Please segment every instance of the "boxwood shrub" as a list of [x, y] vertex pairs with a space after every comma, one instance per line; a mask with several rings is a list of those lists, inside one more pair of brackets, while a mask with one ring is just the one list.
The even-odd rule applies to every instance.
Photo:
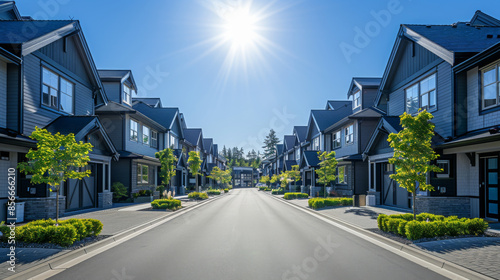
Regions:
[[205, 192], [209, 195], [220, 195], [221, 193], [221, 191], [216, 189], [210, 189]]
[[152, 205], [153, 209], [165, 209], [174, 210], [174, 211], [181, 208], [181, 201], [176, 199], [158, 199], [151, 202], [151, 207]]
[[228, 193], [229, 191], [229, 189], [227, 187], [225, 190], [224, 188], [224, 193]]
[[472, 219], [464, 218], [459, 218], [456, 216], [445, 217], [441, 215], [437, 215], [426, 213], [421, 213], [413, 221], [413, 214], [405, 214], [389, 215], [380, 214], [377, 219], [378, 228], [383, 231], [389, 232], [403, 236], [411, 240], [415, 240], [423, 238], [431, 238], [443, 236], [474, 235], [479, 235], [484, 234], [489, 224], [482, 219], [476, 218]]
[[271, 188], [267, 187], [259, 187], [259, 191], [271, 191]]
[[318, 209], [331, 206], [346, 206], [353, 205], [353, 199], [351, 198], [340, 197], [336, 198], [313, 198], [309, 199], [308, 204], [310, 208], [314, 209]]
[[284, 189], [278, 188], [280, 189], [272, 189], [271, 192], [272, 195], [278, 195], [283, 194], [285, 193]]
[[284, 195], [284, 199], [289, 200], [301, 198], [308, 198], [309, 196], [308, 194], [304, 193], [287, 193]]
[[188, 198], [196, 200], [201, 200], [208, 199], [208, 195], [206, 193], [196, 192], [192, 192], [188, 194]]
[[[75, 242], [90, 236], [98, 236], [102, 230], [103, 225], [99, 220], [93, 219], [77, 219], [74, 218], [66, 220], [61, 220], [56, 225], [56, 221], [51, 219], [43, 220], [38, 220], [30, 222], [25, 225], [16, 227], [15, 230], [16, 236], [16, 240], [20, 242], [31, 243], [51, 243], [63, 246], [70, 246]], [[10, 228], [4, 225], [0, 225], [0, 230], [3, 234], [4, 238], [7, 237], [6, 233], [10, 234]]]

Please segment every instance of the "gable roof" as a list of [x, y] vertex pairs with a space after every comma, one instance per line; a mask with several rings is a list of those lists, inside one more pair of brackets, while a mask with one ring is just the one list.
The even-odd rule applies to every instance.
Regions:
[[213, 143], [213, 139], [211, 138], [203, 138], [203, 144], [205, 153], [206, 153], [210, 154], [213, 150], [212, 151], [213, 145], [212, 147]]
[[[0, 22], [0, 26], [2, 30], [0, 33], [0, 45], [14, 54], [20, 57], [25, 56], [60, 39], [71, 35], [75, 35], [79, 50], [85, 58], [85, 67], [90, 76], [92, 85], [96, 88], [103, 103], [107, 103], [108, 100], [104, 90], [89, 48], [87, 44], [79, 21], [75, 20], [5, 20]], [[25, 32], [28, 28], [31, 32]], [[31, 29], [29, 25], [33, 25]]]
[[280, 155], [281, 157], [283, 153], [284, 145], [282, 144], [276, 144], [276, 151], [278, 158]]
[[307, 136], [307, 140], [314, 136], [311, 135], [312, 131], [312, 126], [315, 125], [319, 132], [323, 132], [332, 125], [336, 123], [346, 117], [352, 114], [352, 106], [350, 106], [350, 100], [349, 103], [345, 103], [346, 105], [339, 107], [334, 110], [311, 110], [311, 114], [308, 127]]
[[301, 159], [300, 166], [301, 168], [306, 167], [310, 168], [315, 167], [319, 167], [319, 163], [320, 163], [318, 156], [317, 151], [314, 151], [308, 150], [303, 152], [303, 155]]
[[191, 144], [191, 145], [196, 146], [200, 143], [201, 144], [203, 144], [203, 141], [200, 141], [200, 138], [202, 138], [202, 129], [200, 128], [187, 128], [183, 130], [184, 138], [184, 140]]
[[296, 160], [286, 160], [285, 163], [284, 167], [286, 171], [287, 170], [292, 170], [292, 166], [297, 165], [298, 165]]
[[133, 77], [132, 71], [130, 70], [119, 70], [115, 69], [111, 70], [107, 69], [99, 69], [98, 72], [99, 76], [102, 81], [119, 81], [122, 83], [128, 80], [130, 84], [135, 91], [137, 91], [137, 86]]
[[284, 150], [285, 152], [295, 148], [295, 143], [296, 137], [293, 135], [285, 135], [284, 138], [284, 142], [283, 140], [284, 146]]
[[377, 89], [380, 85], [382, 78], [362, 77], [353, 77], [351, 81], [348, 92], [347, 97], [348, 98], [352, 95], [354, 87], [355, 88], [356, 87], [361, 90], [363, 88], [367, 89], [368, 88], [372, 88]]
[[21, 20], [21, 18], [22, 18], [16, 6], [14, 1], [0, 1], [0, 14], [4, 13], [9, 12], [16, 18], [14, 19]]
[[500, 26], [500, 20], [486, 14], [479, 10], [477, 10], [474, 15], [470, 21], [471, 26]]
[[140, 101], [133, 102], [132, 108], [142, 113], [153, 120], [169, 130], [171, 130], [176, 120], [178, 121], [177, 117], [179, 112], [178, 108], [154, 108]]
[[132, 101], [139, 101], [144, 103], [152, 107], [162, 107], [161, 100], [160, 98], [152, 98], [142, 97], [138, 97], [136, 98], [132, 98]]
[[136, 113], [136, 110], [122, 104], [118, 103], [114, 101], [109, 101], [106, 105], [102, 104], [96, 107], [95, 111], [100, 114], [112, 114], [127, 113], [132, 114]]
[[294, 133], [296, 136], [299, 143], [302, 143], [306, 141], [307, 128], [309, 128], [306, 126], [294, 126]]
[[348, 106], [352, 106], [352, 101], [348, 100], [328, 100], [327, 103], [325, 110], [336, 110], [342, 107]]
[[108, 136], [104, 128], [100, 122], [97, 116], [60, 116], [54, 120], [45, 127], [49, 132], [54, 133], [58, 132], [64, 135], [70, 134], [70, 133], [74, 134], [76, 141], [82, 141], [84, 137], [95, 131], [96, 129], [99, 130], [105, 143], [106, 143], [112, 156], [117, 160], [119, 155], [111, 141]]

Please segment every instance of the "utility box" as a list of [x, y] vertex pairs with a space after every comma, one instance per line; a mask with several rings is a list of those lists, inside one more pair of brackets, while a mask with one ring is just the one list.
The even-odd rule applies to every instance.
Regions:
[[366, 195], [366, 206], [375, 206], [376, 204], [376, 196], [374, 195]]

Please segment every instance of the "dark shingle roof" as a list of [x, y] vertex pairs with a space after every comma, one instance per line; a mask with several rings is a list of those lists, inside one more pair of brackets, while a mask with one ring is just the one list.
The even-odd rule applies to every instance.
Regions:
[[360, 77], [356, 77], [352, 79], [362, 86], [367, 87], [377, 87], [380, 85], [382, 78], [372, 78]]
[[[500, 41], [497, 35], [500, 34], [500, 26], [493, 27], [491, 26], [477, 27], [461, 22], [451, 25], [414, 25], [408, 24], [404, 26], [411, 30], [412, 30], [451, 52], [458, 53], [476, 53], [481, 51]], [[492, 37], [488, 39], [488, 35], [492, 35]]]
[[133, 103], [134, 102], [137, 101], [142, 102], [150, 106], [154, 107], [159, 105], [160, 103], [161, 105], [161, 99], [159, 98], [151, 98], [140, 97], [136, 98], [132, 98]]
[[342, 108], [348, 106], [352, 107], [352, 101], [348, 100], [328, 100], [327, 103], [328, 103], [328, 107], [332, 110], [336, 110], [340, 108]]
[[154, 108], [142, 102], [135, 102], [132, 108], [140, 112], [166, 128], [171, 129], [172, 124], [178, 112], [178, 108]]
[[134, 113], [137, 111], [127, 106], [113, 101], [109, 101], [107, 105], [101, 105], [97, 107], [95, 111], [99, 113]]
[[185, 141], [186, 141], [196, 146], [198, 143], [198, 139], [199, 139], [202, 132], [202, 129], [198, 128], [188, 128], [183, 130]]
[[210, 152], [209, 151], [208, 149], [212, 146], [213, 143], [213, 139], [211, 138], [203, 138], [203, 145], [206, 153]]
[[311, 114], [315, 121], [320, 131], [323, 131], [332, 125], [344, 118], [352, 114], [352, 107], [348, 105], [338, 108], [334, 110], [311, 110]]
[[100, 78], [103, 79], [120, 79], [126, 76], [132, 70], [107, 70], [99, 69], [98, 72]]
[[297, 165], [298, 165], [296, 161], [294, 160], [286, 160], [285, 162], [285, 166], [286, 170], [292, 170], [292, 166]]
[[[13, 44], [15, 45], [30, 41], [57, 30], [65, 26], [72, 24], [77, 23], [77, 21], [71, 20], [40, 20], [32, 21], [6, 20], [2, 20], [0, 24], [2, 32], [0, 32], [0, 44]], [[37, 28], [29, 28], [31, 26]], [[29, 29], [29, 33], [25, 31]]]
[[383, 116], [382, 118], [393, 128], [397, 131], [398, 131], [402, 130], [402, 126], [400, 124], [400, 118], [397, 116]]
[[304, 151], [304, 158], [309, 166], [312, 167], [318, 167], [320, 162], [318, 156], [317, 151]]
[[276, 147], [277, 154], [278, 156], [282, 155], [284, 146], [282, 145], [284, 144], [277, 144]]
[[294, 129], [300, 142], [302, 143], [302, 142], [306, 141], [307, 131], [307, 126], [294, 126]]
[[58, 132], [64, 135], [72, 133], [76, 135], [81, 131], [88, 125], [95, 120], [96, 116], [61, 116], [56, 119], [46, 126], [45, 129], [52, 133], [56, 133]]
[[293, 135], [285, 135], [284, 138], [284, 144], [286, 147], [287, 151], [294, 148], [295, 144], [295, 138], [297, 138]]

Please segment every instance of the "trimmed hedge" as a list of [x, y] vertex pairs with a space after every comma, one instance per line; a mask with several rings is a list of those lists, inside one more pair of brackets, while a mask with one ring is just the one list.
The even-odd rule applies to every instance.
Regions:
[[224, 188], [224, 193], [228, 193], [229, 191], [229, 189], [227, 187], [225, 190]]
[[181, 208], [181, 201], [176, 199], [158, 199], [151, 202], [151, 207], [152, 205], [153, 209], [165, 209], [174, 210], [174, 211]]
[[336, 198], [313, 198], [309, 199], [308, 204], [310, 208], [314, 209], [318, 209], [331, 206], [352, 206], [353, 204], [353, 199], [351, 198], [340, 197]]
[[271, 194], [273, 195], [277, 195], [284, 194], [285, 192], [284, 190], [280, 188], [281, 189], [275, 189], [271, 190]]
[[188, 194], [188, 198], [197, 200], [201, 200], [208, 199], [208, 195], [206, 193], [196, 192], [192, 192]]
[[309, 196], [308, 194], [304, 193], [287, 193], [284, 195], [284, 199], [288, 200], [304, 198], [308, 198]]
[[[75, 242], [90, 236], [98, 236], [102, 230], [103, 225], [99, 220], [93, 219], [79, 219], [74, 218], [66, 220], [60, 220], [58, 225], [53, 219], [32, 221], [22, 226], [15, 227], [16, 239], [18, 242], [33, 243], [51, 243], [63, 246], [70, 246]], [[6, 238], [10, 232], [10, 228], [5, 225], [0, 225], [0, 231], [4, 234], [3, 237]]]
[[209, 195], [220, 195], [221, 193], [221, 191], [216, 189], [210, 189], [205, 192]]
[[389, 232], [403, 236], [411, 240], [415, 240], [423, 238], [430, 238], [442, 236], [475, 235], [479, 235], [484, 234], [489, 224], [482, 219], [476, 218], [472, 219], [464, 218], [459, 218], [456, 216], [445, 217], [441, 215], [435, 215], [427, 213], [421, 213], [413, 221], [413, 214], [404, 214], [390, 215], [380, 214], [377, 219], [378, 228], [383, 231]]
[[267, 187], [259, 187], [259, 191], [271, 191], [271, 188]]

